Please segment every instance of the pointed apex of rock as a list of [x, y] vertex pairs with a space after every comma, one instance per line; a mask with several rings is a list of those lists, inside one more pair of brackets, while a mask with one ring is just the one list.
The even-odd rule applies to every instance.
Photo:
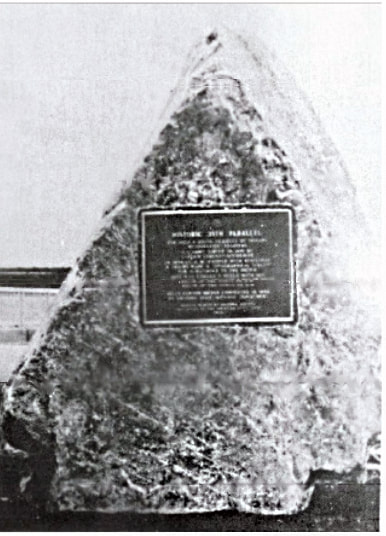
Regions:
[[257, 38], [252, 45], [225, 26], [208, 32], [192, 50], [189, 55], [169, 113], [186, 104], [200, 94], [206, 93], [213, 105], [226, 107], [239, 123], [241, 130], [255, 129], [257, 125], [250, 117], [258, 118], [265, 137], [273, 140], [293, 163], [294, 172], [317, 217], [323, 235], [327, 236], [336, 253], [331, 263], [337, 262], [343, 279], [354, 282], [359, 279], [363, 281], [370, 277], [372, 260], [369, 251], [372, 247], [367, 227], [356, 197], [355, 189], [342, 160], [309, 101], [286, 68]]
[[207, 35], [206, 40], [207, 45], [208, 45], [212, 43], [217, 40], [218, 36], [218, 35], [217, 31], [213, 31]]

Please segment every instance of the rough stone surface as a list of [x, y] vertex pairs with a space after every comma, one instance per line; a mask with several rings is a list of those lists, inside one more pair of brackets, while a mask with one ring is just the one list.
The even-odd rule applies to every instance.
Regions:
[[[242, 40], [213, 36], [196, 49], [170, 107], [174, 111], [134, 177], [105, 215], [99, 231], [62, 286], [54, 313], [34, 338], [25, 359], [6, 387], [2, 417], [2, 497], [23, 497], [33, 503], [60, 510], [134, 511], [139, 512], [201, 512], [227, 509], [268, 514], [286, 514], [300, 511], [309, 503], [317, 476], [325, 471], [356, 475], [362, 482], [371, 477], [378, 461], [376, 445], [380, 426], [378, 324], [371, 300], [353, 284], [352, 263], [356, 253], [364, 249], [364, 229], [350, 181], [338, 156], [311, 109], [288, 76], [264, 50], [253, 54]], [[138, 249], [138, 211], [141, 207], [216, 206], [280, 202], [293, 205], [296, 216], [297, 251], [296, 255], [298, 320], [295, 325], [156, 328], [144, 329], [139, 322]]]

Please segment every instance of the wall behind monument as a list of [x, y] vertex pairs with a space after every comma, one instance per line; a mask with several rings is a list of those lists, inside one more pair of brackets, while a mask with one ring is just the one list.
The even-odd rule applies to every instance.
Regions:
[[[238, 5], [1, 5], [0, 10], [0, 124], [1, 164], [0, 232], [1, 266], [50, 266], [71, 265], [82, 250], [110, 199], [132, 175], [141, 153], [183, 68], [189, 49], [208, 31], [222, 23], [244, 36], [253, 47], [257, 37], [262, 40], [288, 68], [311, 101], [345, 161], [358, 193], [360, 203], [376, 239], [379, 233], [380, 207], [380, 5]], [[375, 269], [376, 262], [370, 258], [368, 269]]]

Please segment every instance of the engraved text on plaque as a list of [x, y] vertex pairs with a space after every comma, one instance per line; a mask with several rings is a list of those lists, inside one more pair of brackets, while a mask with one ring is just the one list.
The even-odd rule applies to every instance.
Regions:
[[293, 212], [288, 206], [231, 209], [185, 209], [167, 210], [145, 209], [140, 212], [141, 243], [141, 315], [144, 325], [176, 325], [208, 323], [251, 323], [290, 322], [295, 320], [295, 300], [293, 254]]

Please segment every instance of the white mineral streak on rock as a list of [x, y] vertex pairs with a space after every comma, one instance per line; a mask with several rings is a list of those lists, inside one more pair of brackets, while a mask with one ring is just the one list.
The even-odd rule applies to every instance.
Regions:
[[[360, 467], [362, 480], [368, 477], [377, 461], [376, 443], [380, 426], [379, 335], [375, 309], [355, 285], [363, 266], [353, 261], [367, 253], [365, 224], [356, 204], [355, 193], [339, 156], [322, 129], [313, 111], [284, 68], [263, 48], [253, 52], [241, 38], [221, 32], [196, 47], [160, 123], [161, 134], [153, 138], [131, 186], [126, 186], [106, 213], [100, 227], [64, 283], [50, 318], [36, 335], [24, 361], [6, 389], [3, 420], [7, 457], [26, 452], [29, 463], [21, 465], [17, 489], [37, 502], [49, 500], [54, 508], [74, 510], [160, 512], [200, 512], [226, 509], [273, 514], [298, 512], [309, 504], [317, 470], [332, 471], [343, 474]], [[279, 202], [291, 204], [296, 214], [298, 322], [294, 325], [209, 327], [147, 330], [141, 326], [138, 316], [138, 209], [144, 206], [200, 206]], [[42, 465], [48, 467], [44, 480], [40, 476]]]

